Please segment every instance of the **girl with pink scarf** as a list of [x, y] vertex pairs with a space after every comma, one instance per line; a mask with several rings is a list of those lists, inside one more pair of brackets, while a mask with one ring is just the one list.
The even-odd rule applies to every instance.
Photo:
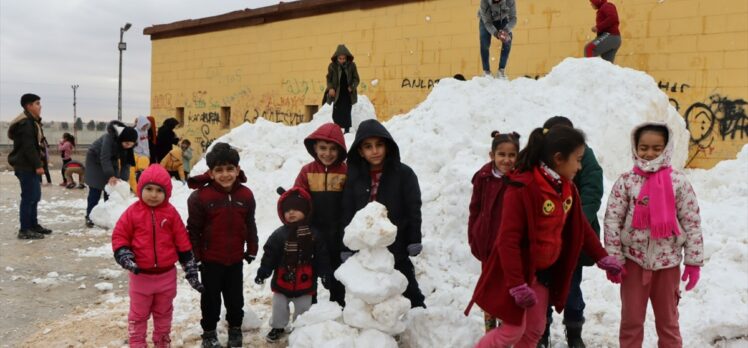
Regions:
[[[635, 127], [632, 133], [632, 151], [635, 165], [632, 170], [621, 175], [614, 185], [610, 194], [604, 221], [604, 238], [607, 252], [626, 264], [622, 272], [610, 280], [621, 285], [621, 321], [619, 341], [621, 347], [641, 347], [644, 333], [643, 327], [648, 301], [652, 302], [659, 347], [682, 347], [682, 341], [678, 324], [679, 280], [687, 281], [686, 291], [693, 289], [698, 282], [704, 259], [698, 200], [684, 173], [671, 167], [672, 150], [671, 131], [666, 124], [649, 122]], [[680, 264], [682, 260], [685, 266], [681, 277]]]

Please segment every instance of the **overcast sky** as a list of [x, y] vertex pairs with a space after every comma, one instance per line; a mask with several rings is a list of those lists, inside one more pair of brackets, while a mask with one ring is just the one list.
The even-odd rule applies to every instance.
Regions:
[[119, 28], [129, 21], [133, 26], [123, 35], [128, 48], [123, 55], [123, 120], [132, 120], [135, 116], [149, 114], [151, 45], [150, 37], [142, 34], [144, 28], [152, 25], [169, 23], [185, 19], [206, 17], [247, 8], [257, 8], [277, 3], [278, 0], [50, 0], [0, 0], [0, 121], [8, 121], [22, 111], [19, 102], [21, 95], [28, 92], [40, 95], [42, 104], [42, 116], [44, 120], [73, 121], [73, 91], [70, 85], [77, 84], [77, 115], [87, 121], [91, 119], [102, 120], [117, 119], [118, 57]]

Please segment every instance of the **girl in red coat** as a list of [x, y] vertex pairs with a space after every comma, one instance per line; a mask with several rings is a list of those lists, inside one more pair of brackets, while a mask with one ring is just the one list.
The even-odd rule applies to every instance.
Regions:
[[492, 330], [479, 341], [477, 347], [535, 347], [545, 329], [546, 311], [549, 300], [560, 313], [563, 309], [568, 295], [571, 278], [582, 250], [596, 261], [598, 266], [611, 274], [619, 274], [622, 265], [614, 257], [608, 256], [600, 241], [583, 215], [578, 194], [572, 180], [579, 168], [585, 148], [584, 135], [576, 129], [564, 126], [556, 126], [550, 129], [537, 128], [531, 133], [527, 146], [518, 155], [517, 170], [510, 178], [518, 184], [507, 187], [503, 202], [512, 202], [504, 207], [497, 240], [488, 259], [484, 262], [483, 271], [475, 290], [470, 306], [475, 303], [487, 312], [501, 320], [502, 324], [498, 329]]
[[[519, 150], [519, 136], [516, 132], [504, 134], [494, 131], [490, 134], [493, 140], [489, 154], [490, 161], [480, 168], [472, 178], [473, 192], [469, 208], [470, 212], [468, 224], [468, 241], [473, 254], [480, 262], [485, 262], [489, 256], [496, 237], [501, 220], [502, 201], [509, 180], [507, 175], [514, 167]], [[497, 327], [497, 322], [496, 318], [485, 312], [485, 326], [486, 332]]]
[[197, 264], [192, 254], [192, 249], [186, 229], [177, 210], [168, 201], [172, 191], [171, 180], [167, 171], [159, 165], [153, 164], [143, 172], [138, 183], [138, 192], [139, 200], [130, 206], [119, 219], [113, 231], [112, 244], [115, 259], [119, 265], [131, 272], [129, 285], [130, 307], [128, 317], [129, 347], [147, 347], [146, 336], [148, 319], [153, 314], [153, 342], [156, 347], [169, 347], [173, 306], [172, 302], [176, 295], [176, 270], [174, 264], [179, 261], [191, 286], [200, 293], [204, 289], [199, 280]]

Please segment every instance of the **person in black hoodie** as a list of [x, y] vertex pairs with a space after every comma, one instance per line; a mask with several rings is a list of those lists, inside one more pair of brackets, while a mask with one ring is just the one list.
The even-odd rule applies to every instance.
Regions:
[[178, 144], [179, 140], [174, 131], [175, 128], [179, 125], [179, 121], [175, 118], [167, 118], [157, 132], [157, 140], [151, 154], [153, 157], [154, 163], [158, 163], [172, 150], [172, 146]]
[[[409, 258], [417, 256], [422, 251], [421, 236], [421, 193], [417, 177], [411, 168], [401, 162], [398, 146], [388, 131], [376, 120], [371, 119], [360, 123], [353, 143], [348, 154], [348, 173], [343, 192], [343, 226], [349, 225], [357, 211], [363, 208], [370, 202], [375, 201], [387, 207], [389, 220], [397, 226], [397, 234], [395, 242], [388, 247], [395, 259], [395, 268], [408, 278], [408, 285], [403, 295], [411, 301], [411, 307], [425, 307], [425, 298], [418, 286], [413, 265]], [[341, 252], [341, 259], [346, 260], [352, 253], [348, 250]]]

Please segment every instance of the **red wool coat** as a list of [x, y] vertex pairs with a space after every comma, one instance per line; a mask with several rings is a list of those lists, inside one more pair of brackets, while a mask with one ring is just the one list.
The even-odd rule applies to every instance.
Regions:
[[[498, 239], [489, 258], [484, 263], [483, 269], [466, 314], [474, 303], [490, 314], [512, 325], [521, 325], [525, 309], [516, 305], [513, 297], [509, 294], [509, 289], [526, 283], [531, 285], [535, 280], [536, 262], [532, 257], [538, 250], [538, 235], [549, 232], [538, 229], [543, 219], [547, 218], [543, 212], [543, 196], [531, 170], [524, 173], [513, 174], [510, 179], [523, 185], [508, 187], [504, 198], [505, 202], [516, 202], [504, 206]], [[582, 250], [596, 261], [607, 255], [594, 231], [590, 226], [582, 212], [579, 195], [574, 187], [572, 198], [572, 203], [562, 231], [563, 247], [557, 260], [550, 268], [549, 301], [559, 313], [563, 310], [568, 294], [572, 275]]]
[[483, 262], [488, 258], [499, 231], [499, 227], [501, 223], [502, 203], [508, 180], [508, 176], [503, 176], [499, 179], [492, 174], [493, 162], [489, 162], [479, 169], [474, 175], [472, 179], [473, 191], [469, 208], [468, 235], [468, 240], [472, 254], [480, 261]]

